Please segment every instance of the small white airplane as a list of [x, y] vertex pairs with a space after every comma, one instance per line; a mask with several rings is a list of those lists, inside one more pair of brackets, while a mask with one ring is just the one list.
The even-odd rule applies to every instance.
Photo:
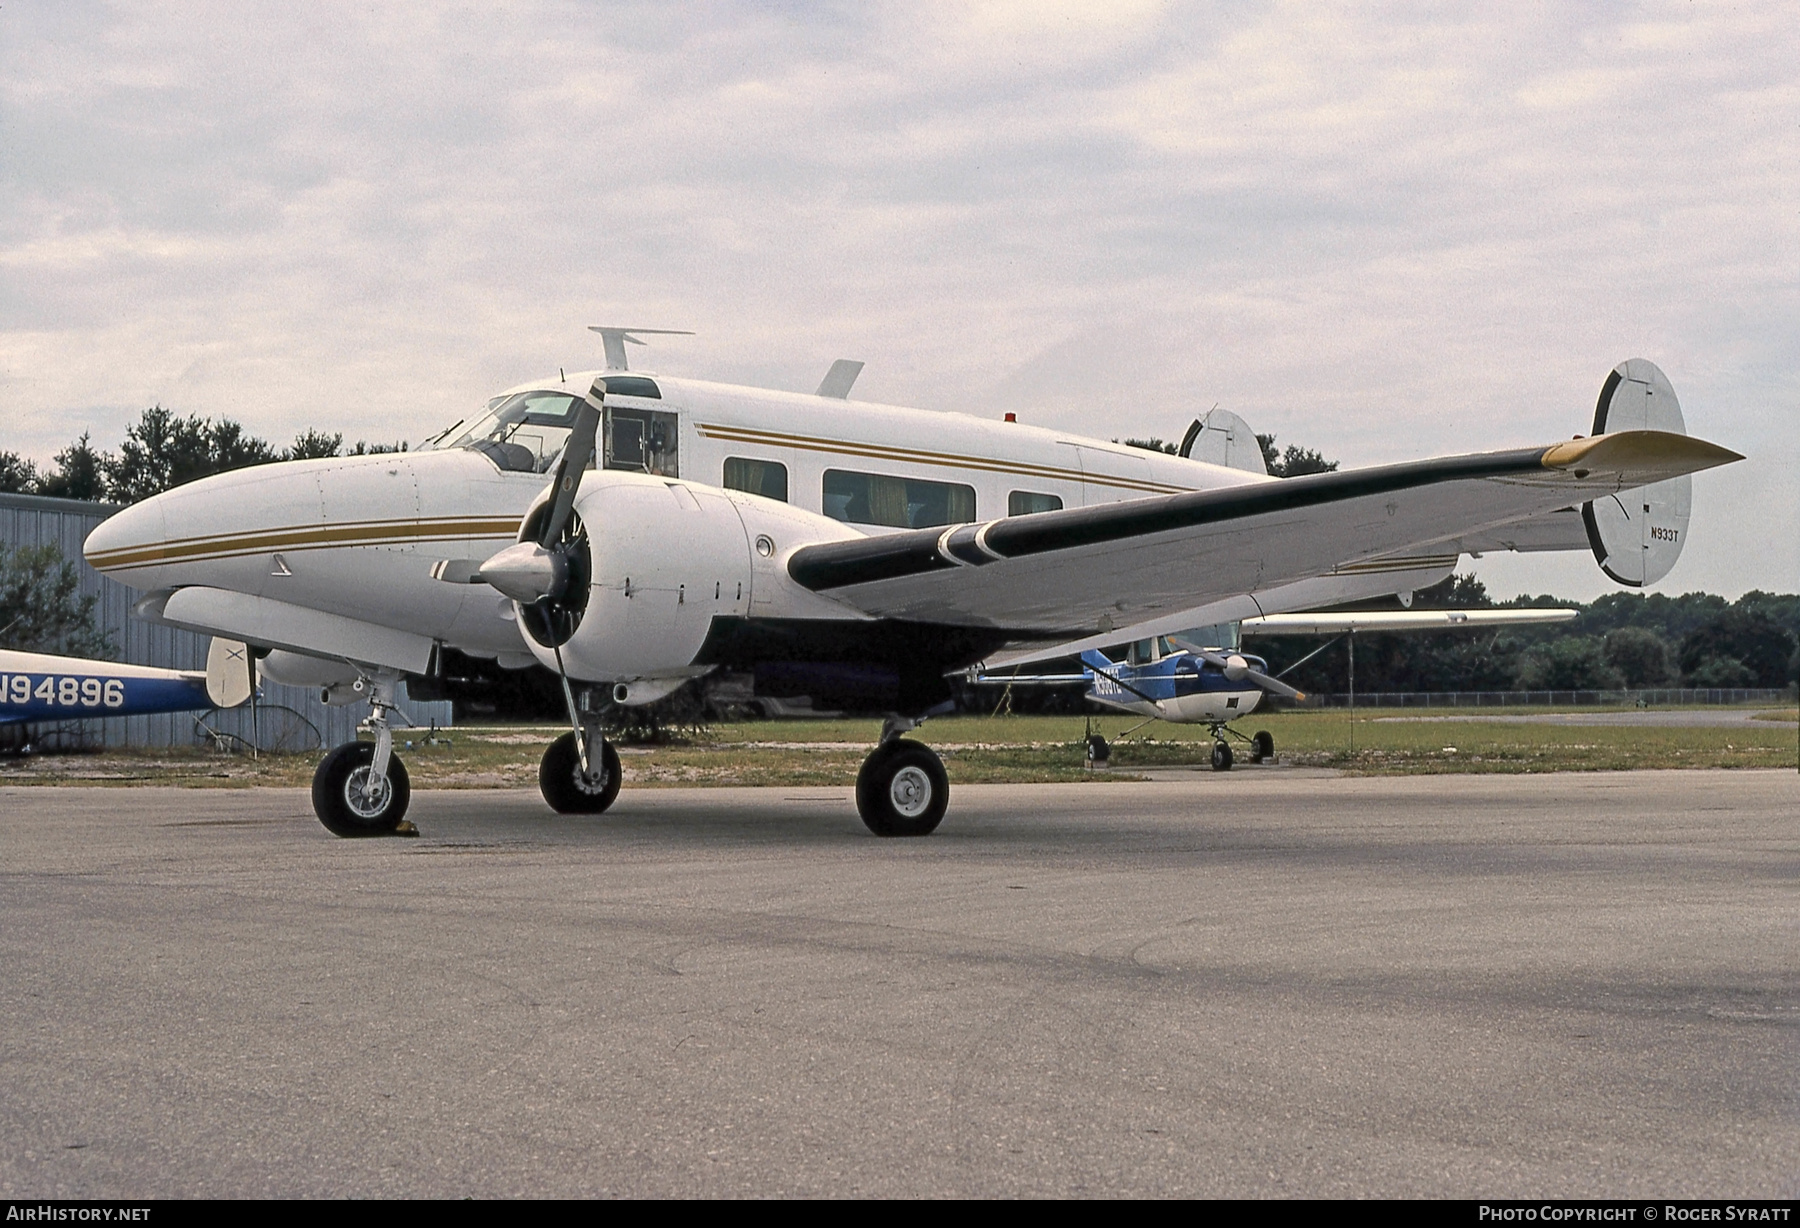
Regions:
[[515, 387], [410, 453], [286, 462], [213, 476], [130, 506], [96, 528], [84, 546], [92, 565], [144, 591], [139, 616], [252, 644], [267, 677], [370, 703], [372, 741], [340, 745], [317, 768], [312, 799], [322, 823], [340, 836], [403, 832], [410, 786], [388, 724], [401, 680], [435, 673], [444, 647], [516, 667], [543, 665], [561, 676], [572, 730], [549, 746], [539, 771], [543, 796], [560, 813], [604, 812], [620, 788], [619, 758], [597, 729], [606, 704], [646, 704], [717, 668], [749, 672], [772, 693], [825, 679], [888, 719], [856, 782], [860, 816], [880, 836], [926, 835], [944, 816], [949, 784], [937, 756], [901, 733], [946, 708], [950, 674], [1010, 652], [1059, 656], [1190, 627], [1422, 588], [1449, 575], [1461, 551], [1590, 547], [1617, 579], [1645, 584], [1665, 573], [1679, 552], [1689, 513], [1688, 474], [1742, 458], [1685, 434], [1674, 392], [1653, 364], [1633, 359], [1608, 377], [1590, 439], [1284, 479], [1007, 421], [846, 401], [860, 364], [840, 361], [810, 396], [626, 371], [625, 344], [643, 329], [602, 328], [608, 368]]
[[[1352, 611], [1270, 615], [1133, 641], [1118, 661], [1093, 648], [1079, 654], [1084, 668], [1080, 673], [1028, 674], [970, 671], [971, 681], [993, 685], [1086, 685], [1086, 699], [1145, 719], [1118, 736], [1123, 737], [1153, 721], [1208, 725], [1215, 742], [1210, 757], [1214, 770], [1229, 770], [1235, 762], [1228, 735], [1250, 745], [1252, 762], [1261, 763], [1275, 756], [1274, 738], [1266, 730], [1249, 737], [1231, 728], [1231, 723], [1255, 711], [1266, 693], [1302, 701], [1304, 694], [1268, 671], [1267, 661], [1240, 649], [1244, 635], [1308, 635], [1382, 631], [1464, 630], [1572, 621], [1579, 611], [1562, 608], [1508, 610], [1466, 609], [1426, 611]], [[1089, 756], [1096, 761], [1109, 757], [1105, 737], [1089, 734]]]

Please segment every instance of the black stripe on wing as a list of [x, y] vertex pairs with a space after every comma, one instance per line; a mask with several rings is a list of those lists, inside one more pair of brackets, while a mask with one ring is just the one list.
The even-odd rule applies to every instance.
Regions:
[[[1118, 543], [1165, 532], [1307, 508], [1456, 481], [1543, 472], [1546, 449], [1538, 447], [1328, 473], [1008, 518], [989, 523], [983, 544], [1006, 560], [1079, 547]], [[815, 592], [957, 568], [960, 564], [938, 549], [945, 529], [939, 527], [803, 547], [790, 556], [788, 571], [799, 584]], [[954, 530], [947, 543], [953, 555], [964, 557], [978, 527], [971, 525]]]

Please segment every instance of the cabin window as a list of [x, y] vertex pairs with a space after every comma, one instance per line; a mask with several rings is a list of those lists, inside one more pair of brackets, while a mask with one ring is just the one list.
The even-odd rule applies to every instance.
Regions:
[[1063, 507], [1063, 500], [1058, 495], [1019, 491], [1011, 491], [1008, 498], [1008, 516], [1016, 516], [1058, 510]]
[[788, 472], [785, 465], [772, 461], [733, 457], [725, 459], [722, 484], [724, 488], [739, 490], [784, 502], [788, 501]]
[[676, 413], [606, 405], [605, 410], [604, 437], [605, 468], [641, 472], [672, 478], [679, 477], [678, 452], [679, 419]]
[[975, 492], [970, 486], [904, 477], [826, 470], [823, 479], [823, 510], [828, 516], [844, 522], [908, 528], [916, 528], [973, 522], [975, 518]]

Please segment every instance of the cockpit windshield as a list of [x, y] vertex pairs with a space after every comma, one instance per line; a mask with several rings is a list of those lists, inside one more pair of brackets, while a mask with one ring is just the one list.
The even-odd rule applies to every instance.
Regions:
[[574, 423], [580, 398], [566, 393], [533, 389], [490, 403], [489, 411], [464, 429], [455, 426], [442, 438], [431, 443], [432, 448], [466, 448], [484, 453], [505, 471], [547, 473], [556, 463]]

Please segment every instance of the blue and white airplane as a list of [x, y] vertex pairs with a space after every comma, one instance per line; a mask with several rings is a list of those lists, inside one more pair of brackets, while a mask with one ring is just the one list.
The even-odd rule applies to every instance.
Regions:
[[[1242, 635], [1305, 635], [1475, 629], [1568, 621], [1579, 613], [1571, 608], [1513, 610], [1353, 611], [1269, 615], [1131, 642], [1119, 662], [1092, 648], [1078, 655], [1085, 668], [1079, 673], [1029, 675], [976, 672], [974, 682], [1037, 685], [1085, 683], [1087, 700], [1150, 720], [1208, 725], [1215, 742], [1211, 761], [1214, 770], [1228, 770], [1235, 759], [1227, 737], [1239, 738], [1251, 747], [1251, 761], [1258, 764], [1274, 757], [1273, 736], [1264, 730], [1246, 738], [1229, 723], [1255, 710], [1266, 693], [1303, 701], [1306, 694], [1269, 674], [1265, 658], [1238, 650]], [[1110, 756], [1102, 736], [1089, 735], [1089, 755], [1097, 761]]]
[[[1266, 692], [1300, 701], [1305, 693], [1269, 675], [1265, 659], [1233, 649], [1211, 649], [1182, 636], [1165, 635], [1130, 643], [1122, 661], [1115, 661], [1096, 649], [1083, 651], [1079, 658], [1085, 668], [1080, 673], [1040, 675], [975, 674], [974, 682], [1034, 685], [1086, 683], [1086, 697], [1098, 704], [1145, 718], [1143, 724], [1157, 719], [1180, 724], [1207, 724], [1215, 741], [1211, 762], [1215, 770], [1229, 770], [1234, 757], [1226, 736], [1236, 737], [1250, 745], [1252, 762], [1260, 763], [1274, 756], [1273, 736], [1264, 730], [1249, 738], [1230, 727], [1230, 722], [1255, 710]], [[1110, 756], [1104, 737], [1089, 735], [1089, 755], [1098, 762]]]
[[216, 638], [210, 651], [208, 671], [186, 671], [11, 650], [0, 650], [0, 725], [139, 715], [233, 707], [249, 698], [252, 685], [250, 656], [244, 644]]

